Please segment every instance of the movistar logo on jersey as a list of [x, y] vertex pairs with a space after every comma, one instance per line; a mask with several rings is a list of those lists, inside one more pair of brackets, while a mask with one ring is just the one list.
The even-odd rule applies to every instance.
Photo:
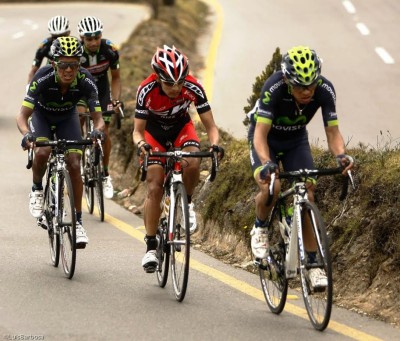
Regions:
[[33, 82], [32, 82], [31, 86], [29, 88], [30, 91], [33, 92], [36, 90], [37, 86], [37, 82], [35, 81]]
[[302, 124], [306, 124], [307, 120], [306, 116], [302, 115], [297, 117], [294, 119], [290, 119], [290, 118], [286, 116], [280, 117], [277, 118], [276, 123], [278, 125], [286, 125], [284, 126], [293, 125]]
[[270, 102], [270, 98], [271, 94], [267, 91], [265, 93], [264, 91], [264, 96], [262, 100], [262, 101], [264, 104], [268, 104]]

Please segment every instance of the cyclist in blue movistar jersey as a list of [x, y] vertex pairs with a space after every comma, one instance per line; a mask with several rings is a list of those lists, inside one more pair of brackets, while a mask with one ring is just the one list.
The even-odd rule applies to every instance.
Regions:
[[50, 48], [54, 40], [62, 36], [70, 36], [69, 24], [69, 20], [64, 16], [59, 15], [51, 18], [48, 23], [48, 30], [51, 36], [43, 40], [36, 52], [32, 65], [31, 69], [28, 76], [28, 83], [30, 83], [33, 77], [37, 71], [40, 67], [44, 58], [47, 58], [48, 62], [50, 62], [52, 58], [50, 54]]
[[[268, 254], [268, 246], [267, 229], [265, 223], [280, 189], [280, 185], [277, 179], [276, 183], [274, 197], [270, 206], [266, 206], [269, 195], [270, 172], [275, 172], [277, 168], [277, 157], [279, 157], [284, 169], [288, 171], [313, 168], [313, 160], [306, 127], [320, 107], [321, 109], [329, 149], [337, 159], [338, 163], [342, 165], [347, 165], [344, 173], [353, 166], [353, 158], [345, 153], [344, 141], [338, 127], [338, 120], [336, 112], [336, 96], [334, 88], [330, 81], [321, 75], [321, 60], [313, 49], [302, 46], [297, 46], [289, 50], [282, 58], [281, 70], [274, 73], [266, 80], [262, 89], [260, 98], [255, 107], [249, 114], [250, 122], [248, 137], [252, 170], [260, 191], [256, 197], [256, 221], [251, 233], [251, 245], [254, 256], [259, 259], [266, 258]], [[309, 262], [315, 263], [316, 243], [311, 233], [309, 226], [305, 226], [304, 232], [305, 246]], [[326, 275], [316, 268], [309, 271], [310, 282], [314, 286], [326, 286]], [[313, 200], [314, 183], [310, 182], [308, 186], [309, 199]], [[266, 174], [266, 178], [259, 175]]]
[[[99, 93], [99, 99], [103, 113], [103, 117], [106, 125], [105, 128], [106, 139], [104, 145], [104, 160], [103, 158], [105, 177], [104, 186], [104, 194], [106, 198], [112, 198], [114, 192], [111, 178], [109, 174], [109, 161], [112, 147], [111, 142], [111, 138], [109, 138], [109, 125], [111, 121], [111, 114], [113, 110], [119, 115], [119, 108], [124, 104], [120, 101], [121, 91], [120, 66], [118, 49], [110, 40], [102, 38], [103, 24], [98, 18], [91, 16], [83, 18], [78, 25], [78, 29], [84, 48], [83, 55], [81, 59], [82, 65], [91, 73], [95, 80]], [[85, 100], [78, 102], [78, 112], [84, 113], [86, 109]], [[111, 92], [108, 74], [109, 69], [111, 74]]]
[[[52, 140], [51, 126], [55, 126], [58, 139], [81, 140], [81, 132], [79, 118], [75, 107], [80, 98], [86, 96], [95, 128], [92, 138], [104, 138], [103, 130], [104, 125], [97, 93], [97, 88], [91, 74], [85, 69], [80, 67], [80, 59], [82, 55], [82, 45], [76, 37], [59, 37], [53, 43], [51, 48], [54, 59], [51, 64], [40, 68], [29, 85], [28, 90], [16, 119], [18, 128], [23, 135], [21, 146], [25, 149], [29, 148], [35, 140]], [[83, 186], [80, 171], [80, 160], [82, 152], [81, 148], [70, 146], [67, 157], [67, 164], [71, 177], [74, 193], [74, 199], [77, 218], [77, 248], [83, 247], [89, 242], [82, 224], [82, 202]], [[50, 151], [50, 147], [37, 147], [35, 151], [35, 156], [32, 167], [33, 177], [32, 191], [29, 196], [29, 208], [32, 215], [36, 218], [42, 217], [44, 203], [42, 179], [46, 171], [46, 165]]]

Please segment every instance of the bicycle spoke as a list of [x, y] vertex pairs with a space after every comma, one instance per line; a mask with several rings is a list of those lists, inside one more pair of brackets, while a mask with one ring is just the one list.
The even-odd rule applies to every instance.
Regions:
[[168, 229], [166, 218], [162, 218], [159, 225], [157, 235], [158, 238], [157, 257], [159, 261], [159, 264], [156, 271], [157, 279], [160, 287], [165, 287], [168, 277], [169, 267], [170, 251], [168, 247]]

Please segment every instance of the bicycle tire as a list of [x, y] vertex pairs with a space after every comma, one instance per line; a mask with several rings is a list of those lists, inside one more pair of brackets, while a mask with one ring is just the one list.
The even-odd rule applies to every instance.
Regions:
[[168, 229], [167, 218], [163, 217], [160, 221], [158, 228], [158, 233], [157, 235], [158, 239], [157, 256], [159, 263], [156, 272], [158, 283], [160, 287], [164, 288], [167, 282], [168, 278], [169, 270], [170, 250], [168, 246]]
[[317, 260], [319, 267], [325, 271], [327, 278], [327, 286], [323, 288], [312, 288], [308, 280], [307, 271], [308, 271], [306, 261], [299, 256], [301, 265], [300, 268], [300, 275], [304, 302], [311, 323], [315, 329], [322, 331], [328, 326], [332, 308], [333, 283], [332, 276], [332, 267], [328, 239], [325, 224], [317, 207], [314, 203], [307, 201], [302, 204], [302, 222], [304, 227], [305, 216], [311, 217], [312, 230], [317, 240], [318, 247], [317, 254]]
[[269, 256], [266, 260], [262, 260], [258, 266], [259, 274], [262, 288], [266, 302], [271, 312], [275, 314], [280, 314], [284, 309], [287, 297], [288, 287], [288, 282], [286, 278], [284, 269], [285, 255], [285, 245], [281, 235], [279, 227], [280, 217], [278, 206], [276, 206], [271, 213], [268, 226], [268, 234], [270, 246]]
[[186, 191], [183, 183], [178, 183], [174, 185], [175, 199], [174, 207], [169, 207], [174, 211], [169, 213], [173, 215], [173, 227], [172, 238], [170, 242], [171, 262], [171, 268], [173, 287], [176, 299], [181, 303], [186, 295], [189, 273], [190, 247], [190, 230], [188, 204]]
[[88, 212], [93, 215], [94, 207], [94, 191], [93, 178], [94, 178], [92, 165], [93, 161], [92, 158], [91, 147], [86, 147], [82, 155], [83, 175], [83, 180], [85, 196]]
[[54, 202], [54, 195], [50, 186], [51, 186], [52, 170], [51, 171], [52, 166], [49, 166], [45, 190], [44, 214], [45, 216], [48, 235], [50, 252], [50, 256], [51, 262], [54, 267], [58, 267], [59, 263], [60, 255], [60, 242], [59, 235], [55, 227], [56, 217], [54, 211], [55, 207]]
[[97, 206], [100, 219], [101, 222], [103, 222], [105, 217], [104, 204], [103, 180], [104, 179], [103, 162], [101, 156], [98, 163], [94, 168], [95, 187], [96, 197]]
[[61, 246], [60, 251], [64, 273], [70, 280], [74, 274], [76, 262], [76, 218], [72, 183], [68, 171], [66, 170], [59, 174], [59, 183], [58, 194], [59, 196], [57, 218], [58, 224], [60, 228], [59, 230], [60, 242]]

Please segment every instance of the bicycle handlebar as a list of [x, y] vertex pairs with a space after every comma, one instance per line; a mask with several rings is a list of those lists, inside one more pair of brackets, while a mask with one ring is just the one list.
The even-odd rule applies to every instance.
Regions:
[[[90, 140], [69, 140], [59, 139], [61, 140], [47, 141], [38, 141], [34, 142], [34, 146], [37, 147], [48, 147], [57, 148], [61, 150], [65, 150], [66, 146], [73, 145], [92, 145], [94, 141]], [[31, 168], [33, 163], [33, 147], [32, 147], [28, 149], [28, 162], [26, 166], [27, 170]]]
[[179, 149], [174, 149], [169, 151], [163, 152], [152, 152], [151, 154], [147, 153], [145, 154], [141, 170], [142, 171], [140, 179], [141, 181], [145, 181], [147, 175], [148, 161], [149, 157], [158, 157], [173, 158], [177, 160], [188, 157], [194, 158], [198, 158], [209, 157], [212, 159], [212, 163], [209, 181], [211, 182], [215, 180], [216, 174], [218, 170], [218, 161], [217, 152], [213, 151], [212, 152], [208, 151], [189, 152], [183, 151]]

